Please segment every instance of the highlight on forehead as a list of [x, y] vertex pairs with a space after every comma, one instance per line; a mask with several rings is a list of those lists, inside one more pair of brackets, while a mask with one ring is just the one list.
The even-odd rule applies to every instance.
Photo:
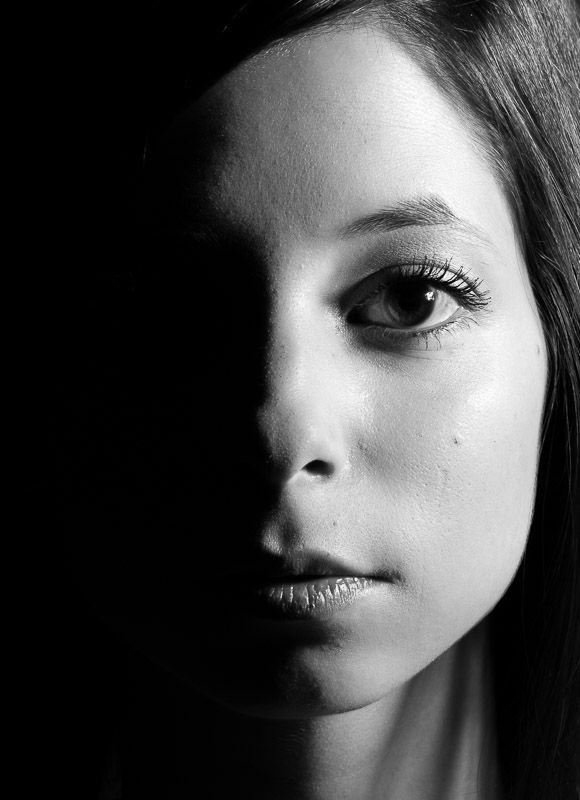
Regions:
[[[225, 167], [242, 164], [235, 147], [241, 146], [245, 153], [252, 142], [252, 156], [246, 159], [251, 166], [263, 152], [276, 164], [278, 150], [284, 151], [287, 129], [278, 123], [277, 137], [269, 130], [276, 122], [276, 102], [284, 103], [286, 88], [284, 81], [288, 72], [290, 100], [300, 109], [303, 101], [318, 114], [327, 111], [324, 100], [328, 100], [330, 109], [339, 124], [329, 129], [343, 131], [342, 102], [353, 98], [356, 108], [350, 110], [354, 123], [360, 125], [364, 115], [357, 113], [367, 88], [374, 89], [375, 85], [362, 68], [365, 91], [361, 92], [348, 81], [330, 81], [327, 93], [321, 90], [313, 97], [301, 98], [295, 70], [277, 70], [275, 60], [268, 71], [258, 70], [257, 76], [275, 84], [274, 109], [270, 108], [260, 92], [255, 90], [256, 79], [250, 62], [277, 58], [272, 48], [250, 58], [232, 83], [230, 76], [222, 87], [216, 85], [180, 114], [157, 141], [150, 162], [149, 176], [156, 182], [156, 191], [167, 196], [157, 198], [158, 215], [175, 225], [177, 218], [189, 228], [215, 228], [220, 212], [218, 197], [219, 187], [218, 175], [226, 173]], [[472, 223], [458, 217], [444, 199], [431, 193], [421, 196], [409, 196], [399, 187], [394, 196], [402, 198], [397, 202], [381, 208], [380, 190], [373, 198], [367, 215], [358, 219], [343, 219], [345, 227], [335, 232], [343, 239], [364, 234], [369, 235], [410, 227], [444, 226], [486, 246], [490, 244], [488, 236]], [[505, 192], [505, 172], [498, 170], [492, 147], [481, 146], [478, 126], [468, 119], [456, 102], [452, 108], [458, 111], [462, 127], [480, 160], [496, 179], [510, 205], [510, 192]], [[425, 66], [425, 56], [418, 58], [414, 48], [399, 40], [393, 42], [405, 62], [428, 89], [437, 95], [438, 82]], [[302, 130], [299, 115], [288, 119], [296, 127], [300, 158], [304, 159], [304, 142], [310, 142], [311, 129]], [[390, 39], [390, 32], [375, 23], [370, 30], [381, 38]], [[311, 66], [311, 52], [309, 47], [305, 49], [307, 68]], [[248, 91], [250, 100], [257, 98], [255, 109], [244, 101]], [[296, 37], [292, 44], [287, 40], [284, 45], [290, 49], [304, 37]], [[336, 63], [336, 49], [328, 61], [332, 66]], [[341, 58], [339, 73], [344, 72], [344, 57]], [[311, 116], [305, 115], [306, 122], [311, 123]], [[368, 130], [363, 125], [363, 134], [367, 137]], [[368, 23], [357, 27], [370, 29]], [[265, 132], [265, 145], [260, 137]], [[314, 71], [320, 66], [314, 61]], [[254, 122], [262, 121], [262, 128]]]

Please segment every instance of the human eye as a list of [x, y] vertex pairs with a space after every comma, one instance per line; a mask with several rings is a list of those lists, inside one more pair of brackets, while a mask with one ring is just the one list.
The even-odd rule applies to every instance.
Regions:
[[427, 257], [418, 262], [412, 262], [379, 270], [356, 287], [346, 315], [346, 322], [360, 330], [364, 337], [377, 345], [428, 348], [434, 342], [441, 347], [441, 336], [478, 322], [481, 314], [489, 310], [490, 297], [488, 291], [482, 288], [480, 279], [474, 278], [465, 268], [452, 266], [451, 260], [439, 261]]

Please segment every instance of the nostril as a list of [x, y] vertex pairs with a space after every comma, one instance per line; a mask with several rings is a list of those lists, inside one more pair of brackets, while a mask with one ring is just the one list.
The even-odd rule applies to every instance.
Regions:
[[332, 464], [326, 461], [317, 459], [311, 461], [304, 466], [303, 469], [310, 474], [327, 477], [331, 476], [334, 472], [334, 468]]

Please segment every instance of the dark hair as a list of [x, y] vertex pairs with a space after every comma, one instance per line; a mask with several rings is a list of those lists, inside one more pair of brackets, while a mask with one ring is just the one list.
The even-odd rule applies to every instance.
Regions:
[[479, 134], [481, 145], [509, 195], [548, 348], [550, 378], [544, 416], [535, 509], [525, 556], [511, 586], [491, 614], [500, 761], [506, 796], [512, 800], [566, 800], [580, 795], [580, 149], [580, 19], [574, 0], [275, 0], [215, 0], [209, 9], [196, 9], [195, 15], [167, 6], [148, 19], [145, 12], [134, 64], [125, 70], [127, 84], [117, 97], [131, 98], [130, 110], [125, 110], [125, 148], [131, 152], [132, 180], [126, 187], [131, 194], [143, 173], [143, 152], [159, 130], [204, 89], [245, 58], [278, 41], [340, 25], [381, 24], [410, 50], [443, 91], [458, 101]]

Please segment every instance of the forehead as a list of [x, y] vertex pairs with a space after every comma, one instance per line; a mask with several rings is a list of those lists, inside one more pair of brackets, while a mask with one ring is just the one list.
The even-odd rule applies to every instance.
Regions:
[[230, 223], [275, 235], [321, 236], [378, 207], [416, 195], [441, 194], [455, 212], [490, 229], [507, 226], [507, 204], [468, 122], [435, 85], [405, 49], [381, 31], [363, 28], [329, 33], [317, 33], [253, 57], [220, 80], [176, 121], [162, 143], [179, 169], [175, 172], [192, 211], [212, 211], [222, 224]]

